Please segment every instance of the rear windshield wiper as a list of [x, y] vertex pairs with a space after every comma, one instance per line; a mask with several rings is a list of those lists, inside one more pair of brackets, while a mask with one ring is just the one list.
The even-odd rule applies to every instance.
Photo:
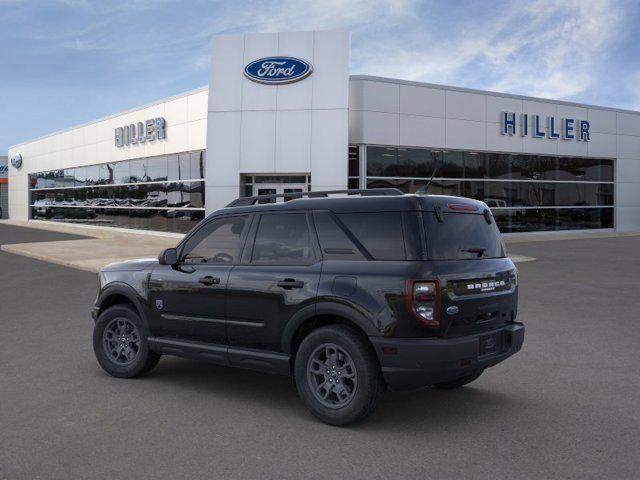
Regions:
[[471, 247], [473, 248], [463, 249], [460, 251], [465, 252], [473, 253], [477, 254], [478, 258], [481, 258], [484, 254], [487, 249], [482, 247]]

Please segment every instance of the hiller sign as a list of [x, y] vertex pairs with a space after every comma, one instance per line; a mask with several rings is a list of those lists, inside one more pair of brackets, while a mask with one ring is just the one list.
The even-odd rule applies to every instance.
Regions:
[[554, 140], [559, 139], [565, 140], [590, 141], [590, 123], [586, 120], [578, 120], [571, 118], [562, 118], [558, 121], [557, 117], [551, 116], [547, 116], [543, 122], [540, 115], [523, 113], [518, 116], [515, 112], [501, 112], [501, 116], [500, 127], [502, 135], [514, 135], [517, 130], [522, 137], [530, 136], [536, 138], [546, 138]]
[[115, 146], [120, 147], [151, 142], [158, 140], [166, 139], [166, 121], [162, 116], [157, 118], [149, 119], [143, 122], [139, 122], [121, 127], [115, 128], [114, 134], [115, 138]]

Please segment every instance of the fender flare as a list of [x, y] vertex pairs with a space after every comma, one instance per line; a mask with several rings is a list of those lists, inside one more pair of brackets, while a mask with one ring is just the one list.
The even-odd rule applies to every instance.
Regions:
[[127, 284], [122, 282], [112, 282], [105, 287], [100, 293], [96, 301], [96, 305], [98, 309], [101, 307], [105, 300], [114, 295], [120, 295], [125, 297], [133, 304], [143, 320], [147, 324], [147, 312], [139, 295], [134, 288]]
[[314, 317], [320, 315], [331, 315], [344, 318], [357, 326], [368, 336], [380, 336], [381, 334], [375, 327], [373, 323], [362, 313], [351, 306], [329, 302], [318, 302], [318, 303], [304, 307], [295, 314], [287, 323], [283, 332], [281, 346], [283, 353], [289, 354], [293, 353], [291, 348], [295, 333], [305, 322]]

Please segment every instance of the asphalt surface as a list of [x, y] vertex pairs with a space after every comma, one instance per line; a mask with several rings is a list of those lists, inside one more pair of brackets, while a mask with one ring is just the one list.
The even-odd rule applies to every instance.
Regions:
[[[98, 285], [94, 274], [0, 252], [0, 479], [146, 478], [337, 479], [630, 479], [640, 476], [640, 383], [638, 349], [640, 344], [639, 307], [640, 237], [525, 243], [509, 246], [513, 252], [538, 258], [519, 265], [521, 290], [519, 318], [528, 326], [523, 351], [487, 372], [473, 384], [455, 391], [422, 390], [402, 393], [389, 392], [373, 415], [364, 423], [343, 429], [319, 424], [302, 406], [289, 379], [167, 357], [145, 379], [121, 380], [107, 376], [97, 365], [91, 347], [92, 321], [88, 313]], [[61, 239], [72, 236], [0, 225], [0, 243]]]

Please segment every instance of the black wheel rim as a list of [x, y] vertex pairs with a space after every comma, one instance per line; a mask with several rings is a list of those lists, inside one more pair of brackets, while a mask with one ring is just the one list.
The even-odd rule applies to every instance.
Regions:
[[103, 332], [103, 348], [108, 358], [117, 365], [125, 366], [132, 363], [136, 359], [140, 349], [140, 337], [138, 328], [126, 318], [120, 317], [110, 321]]
[[316, 400], [326, 407], [337, 409], [348, 405], [355, 395], [357, 387], [357, 372], [351, 356], [341, 347], [332, 343], [326, 343], [319, 346], [312, 352], [307, 364], [307, 376], [310, 389]]

